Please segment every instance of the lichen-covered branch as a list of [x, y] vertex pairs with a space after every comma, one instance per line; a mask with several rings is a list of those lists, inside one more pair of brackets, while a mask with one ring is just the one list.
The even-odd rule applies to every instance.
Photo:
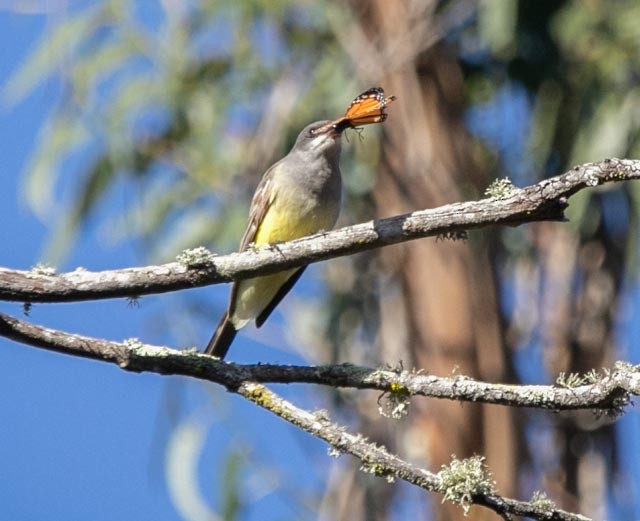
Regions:
[[[136, 340], [117, 343], [40, 327], [0, 313], [0, 335], [22, 343], [59, 352], [118, 364], [123, 369], [137, 372], [146, 371], [164, 374], [180, 374], [214, 382], [226, 387], [228, 391], [240, 395], [312, 435], [327, 442], [332, 455], [351, 454], [360, 460], [362, 470], [391, 481], [401, 479], [429, 491], [442, 494], [445, 499], [457, 503], [466, 510], [474, 503], [491, 509], [507, 520], [516, 515], [542, 520], [571, 521], [589, 521], [585, 517], [558, 509], [551, 501], [536, 498], [526, 502], [503, 497], [496, 493], [494, 484], [482, 458], [475, 457], [464, 460], [455, 459], [436, 473], [414, 466], [358, 434], [349, 433], [345, 428], [331, 422], [326, 412], [320, 411], [313, 413], [300, 408], [287, 401], [251, 377], [256, 376], [268, 381], [268, 372], [276, 373], [274, 381], [285, 382], [284, 375], [287, 369], [274, 366], [245, 366], [222, 362], [195, 352], [184, 352], [144, 345]], [[399, 392], [393, 383], [400, 375], [393, 371], [377, 371], [349, 366], [337, 366], [335, 374], [331, 378], [331, 367], [307, 368], [312, 371], [319, 371], [316, 376], [307, 380], [317, 379], [319, 383], [333, 383], [337, 380], [344, 380], [344, 374], [352, 372], [356, 380], [369, 382], [363, 387], [382, 389], [388, 385], [391, 392]], [[412, 377], [407, 374], [403, 378], [408, 384]], [[324, 372], [326, 381], [320, 381]], [[289, 368], [296, 371], [306, 368]]]
[[493, 189], [491, 198], [447, 205], [356, 225], [281, 244], [274, 247], [217, 257], [207, 254], [184, 255], [182, 261], [163, 265], [94, 272], [82, 269], [58, 275], [41, 270], [23, 271], [0, 268], [0, 300], [27, 302], [57, 302], [140, 296], [214, 284], [270, 273], [335, 257], [347, 255], [405, 241], [432, 236], [449, 235], [492, 225], [517, 225], [544, 220], [562, 220], [569, 196], [582, 189], [612, 182], [635, 180], [640, 178], [640, 160], [613, 159], [579, 166], [564, 174], [521, 189], [502, 184]]
[[629, 402], [631, 396], [640, 396], [640, 367], [620, 362], [611, 370], [603, 370], [601, 374], [593, 373], [580, 377], [572, 376], [560, 379], [557, 385], [511, 385], [480, 382], [464, 376], [441, 377], [396, 369], [375, 369], [347, 364], [319, 366], [284, 366], [267, 364], [245, 365], [217, 361], [194, 350], [182, 351], [145, 345], [136, 341], [128, 341], [121, 344], [45, 328], [0, 313], [0, 335], [24, 344], [31, 345], [67, 354], [116, 363], [125, 369], [137, 372], [148, 371], [166, 374], [189, 376], [221, 384], [229, 388], [236, 388], [246, 381], [261, 383], [310, 383], [338, 388], [368, 389], [381, 391], [399, 400], [407, 400], [414, 396], [418, 396], [510, 406], [563, 410], [589, 409], [617, 415]]
[[269, 411], [310, 434], [327, 442], [331, 447], [330, 454], [337, 456], [342, 453], [352, 454], [362, 462], [361, 470], [391, 481], [400, 479], [429, 491], [443, 494], [444, 498], [460, 505], [467, 511], [472, 504], [482, 505], [495, 511], [506, 519], [511, 519], [512, 515], [525, 516], [533, 519], [563, 521], [589, 521], [586, 517], [559, 509], [551, 502], [544, 503], [537, 501], [526, 502], [500, 496], [495, 492], [494, 484], [482, 458], [475, 457], [460, 461], [454, 458], [452, 464], [435, 473], [414, 466], [390, 452], [384, 447], [371, 442], [360, 435], [350, 433], [343, 427], [331, 422], [324, 411], [312, 413], [295, 406], [261, 384], [255, 382], [247, 381], [231, 391], [243, 396], [257, 405]]

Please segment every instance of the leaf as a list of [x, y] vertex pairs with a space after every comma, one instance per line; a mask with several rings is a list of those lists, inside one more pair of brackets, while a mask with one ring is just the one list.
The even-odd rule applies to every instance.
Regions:
[[125, 68], [128, 63], [141, 56], [137, 54], [137, 50], [129, 39], [120, 38], [116, 36], [101, 43], [98, 48], [77, 58], [70, 72], [70, 76], [74, 94], [77, 103], [96, 93], [101, 84], [119, 71]]
[[188, 521], [200, 521], [205, 520], [216, 521], [220, 519], [208, 506], [205, 499], [200, 492], [198, 480], [198, 464], [201, 459], [207, 436], [208, 426], [192, 418], [188, 418], [180, 423], [172, 432], [166, 451], [166, 458], [165, 477], [170, 497], [173, 504], [181, 518]]
[[240, 475], [246, 461], [246, 457], [238, 450], [234, 450], [229, 453], [224, 463], [223, 475], [222, 498], [223, 505], [222, 508], [222, 518], [227, 521], [232, 521], [239, 519], [242, 508], [243, 502], [239, 493], [241, 489], [240, 480]]
[[71, 14], [57, 27], [50, 33], [45, 35], [31, 54], [5, 85], [2, 94], [3, 102], [8, 106], [13, 106], [24, 100], [35, 87], [60, 70], [65, 68], [72, 59], [77, 45], [89, 35], [92, 29], [96, 28], [99, 22], [101, 11], [97, 6], [85, 9], [76, 14]]
[[61, 170], [63, 161], [71, 152], [79, 149], [89, 141], [90, 136], [83, 124], [73, 117], [66, 110], [60, 110], [40, 134], [36, 147], [26, 168], [26, 177], [24, 181], [23, 188], [28, 204], [37, 216], [44, 220], [50, 217], [54, 199], [54, 188], [58, 177], [63, 173]]
[[70, 246], [78, 230], [94, 207], [98, 203], [116, 175], [108, 157], [102, 157], [96, 161], [84, 180], [84, 184], [78, 192], [69, 210], [58, 222], [54, 232], [45, 251], [45, 259], [58, 265]]

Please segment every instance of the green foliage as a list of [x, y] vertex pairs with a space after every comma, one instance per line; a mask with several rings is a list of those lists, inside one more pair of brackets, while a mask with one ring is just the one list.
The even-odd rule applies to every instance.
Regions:
[[[128, 192], [124, 210], [109, 218], [107, 228], [112, 238], [143, 237], [156, 257], [171, 258], [178, 250], [214, 241], [228, 250], [236, 245], [247, 207], [238, 212], [238, 201], [247, 197], [264, 169], [290, 145], [298, 129], [312, 119], [336, 116], [351, 98], [332, 86], [346, 83], [345, 58], [339, 55], [321, 6], [290, 1], [195, 2], [187, 6], [167, 6], [159, 26], [151, 32], [128, 4], [114, 0], [71, 14], [48, 34], [3, 89], [6, 102], [19, 103], [41, 82], [54, 76], [65, 84], [61, 101], [42, 133], [25, 175], [26, 199], [42, 220], [58, 216], [47, 258], [59, 261], [70, 247], [78, 229], [113, 193], [114, 184], [124, 182]], [[70, 177], [74, 179], [71, 199], [59, 204], [59, 187]], [[68, 171], [69, 158], [83, 164], [78, 170]], [[284, 80], [282, 99], [271, 95]], [[266, 127], [270, 135], [260, 135], [255, 129]], [[154, 245], [161, 231], [161, 243]]]
[[239, 493], [241, 489], [240, 482], [240, 476], [245, 464], [246, 459], [241, 452], [235, 450], [230, 452], [224, 463], [223, 476], [222, 503], [221, 516], [226, 521], [232, 521], [240, 518], [243, 504], [242, 499]]
[[5, 86], [3, 96], [6, 103], [13, 104], [20, 102], [30, 93], [34, 86], [62, 71], [66, 63], [74, 57], [71, 51], [78, 41], [89, 38], [100, 25], [104, 13], [96, 7], [88, 8], [74, 16], [67, 17], [52, 33], [46, 35], [42, 42], [20, 69]]
[[[640, 47], [637, 27], [640, 23], [640, 5], [630, 0], [616, 3], [615, 10], [606, 2], [585, 3], [576, 0], [550, 2], [481, 2], [479, 22], [471, 31], [489, 55], [485, 63], [469, 65], [467, 72], [470, 101], [481, 103], [505, 86], [517, 85], [524, 88], [531, 101], [532, 119], [528, 131], [526, 153], [520, 160], [520, 166], [525, 165], [530, 183], [548, 175], [555, 175], [578, 164], [610, 157], [636, 157], [640, 151], [640, 85], [637, 80], [640, 73]], [[603, 233], [603, 199], [607, 196], [594, 191], [585, 191], [572, 198], [567, 214], [574, 230], [583, 240], [597, 239], [597, 235]], [[637, 187], [627, 183], [621, 189], [630, 205], [625, 234], [628, 243], [622, 247], [630, 256], [628, 266], [633, 267], [638, 216]], [[496, 162], [495, 177], [503, 177], [502, 162]], [[494, 143], [484, 143], [490, 148], [495, 148]]]

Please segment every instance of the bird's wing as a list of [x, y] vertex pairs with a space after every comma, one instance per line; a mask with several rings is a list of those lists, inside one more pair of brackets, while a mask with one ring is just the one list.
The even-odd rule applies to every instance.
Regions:
[[[244, 251], [255, 241], [256, 235], [262, 223], [267, 212], [275, 199], [274, 184], [273, 178], [280, 166], [281, 161], [271, 166], [264, 174], [256, 189], [251, 202], [247, 227], [241, 241], [239, 251]], [[235, 308], [239, 281], [235, 281], [232, 286], [228, 310], [230, 316], [233, 315]]]
[[303, 266], [293, 273], [289, 278], [279, 289], [274, 297], [260, 314], [256, 318], [255, 323], [257, 328], [261, 327], [273, 311], [277, 306], [293, 287], [305, 270], [307, 266]]
[[273, 178], [280, 165], [280, 161], [269, 168], [262, 178], [253, 196], [250, 208], [248, 224], [240, 244], [240, 251], [246, 250], [250, 244], [254, 242], [256, 234], [265, 216], [275, 197], [273, 189]]

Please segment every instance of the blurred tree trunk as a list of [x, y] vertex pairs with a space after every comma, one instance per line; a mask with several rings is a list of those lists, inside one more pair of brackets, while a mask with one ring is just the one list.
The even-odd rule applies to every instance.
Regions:
[[[395, 49], [404, 56], [415, 55], [403, 67], [389, 67], [392, 71], [382, 82], [390, 93], [401, 93], [402, 102], [393, 108], [404, 111], [386, 122], [382, 164], [373, 196], [378, 216], [383, 217], [475, 197], [489, 182], [486, 174], [473, 158], [473, 146], [465, 130], [462, 117], [465, 106], [463, 79], [454, 54], [442, 43], [423, 51], [414, 46], [422, 45], [428, 34], [413, 38], [420, 24], [429, 28], [428, 17], [416, 18], [409, 3], [377, 0], [373, 2], [354, 1], [354, 10], [359, 16], [361, 30], [381, 48]], [[434, 374], [445, 375], [457, 372], [489, 381], [511, 381], [510, 359], [503, 340], [497, 286], [492, 266], [490, 237], [484, 234], [467, 242], [425, 240], [394, 246], [381, 252], [380, 340], [381, 360], [405, 360], [405, 366], [421, 368]], [[420, 463], [426, 462], [433, 470], [450, 461], [451, 454], [466, 457], [476, 453], [485, 455], [502, 493], [513, 496], [517, 490], [517, 469], [520, 462], [519, 435], [514, 412], [504, 408], [421, 400], [415, 402], [410, 425], [386, 434], [390, 444]], [[439, 509], [441, 519], [463, 519], [462, 509], [447, 504]], [[483, 519], [492, 515], [478, 511], [473, 514]], [[392, 63], [395, 56], [385, 57]]]
[[[610, 366], [615, 361], [615, 318], [619, 313], [619, 303], [625, 267], [625, 240], [617, 240], [606, 229], [600, 217], [594, 234], [584, 238], [579, 231], [551, 224], [539, 226], [536, 236], [545, 287], [541, 313], [542, 346], [549, 374], [587, 373], [593, 369]], [[610, 419], [597, 417], [585, 411], [558, 415], [554, 446], [558, 447], [557, 465], [545, 469], [543, 485], [567, 509], [578, 511], [595, 518], [602, 518], [607, 514], [605, 509], [607, 486], [614, 478], [618, 463], [617, 445], [613, 425]], [[602, 214], [600, 197], [595, 196], [592, 202], [591, 215]]]

